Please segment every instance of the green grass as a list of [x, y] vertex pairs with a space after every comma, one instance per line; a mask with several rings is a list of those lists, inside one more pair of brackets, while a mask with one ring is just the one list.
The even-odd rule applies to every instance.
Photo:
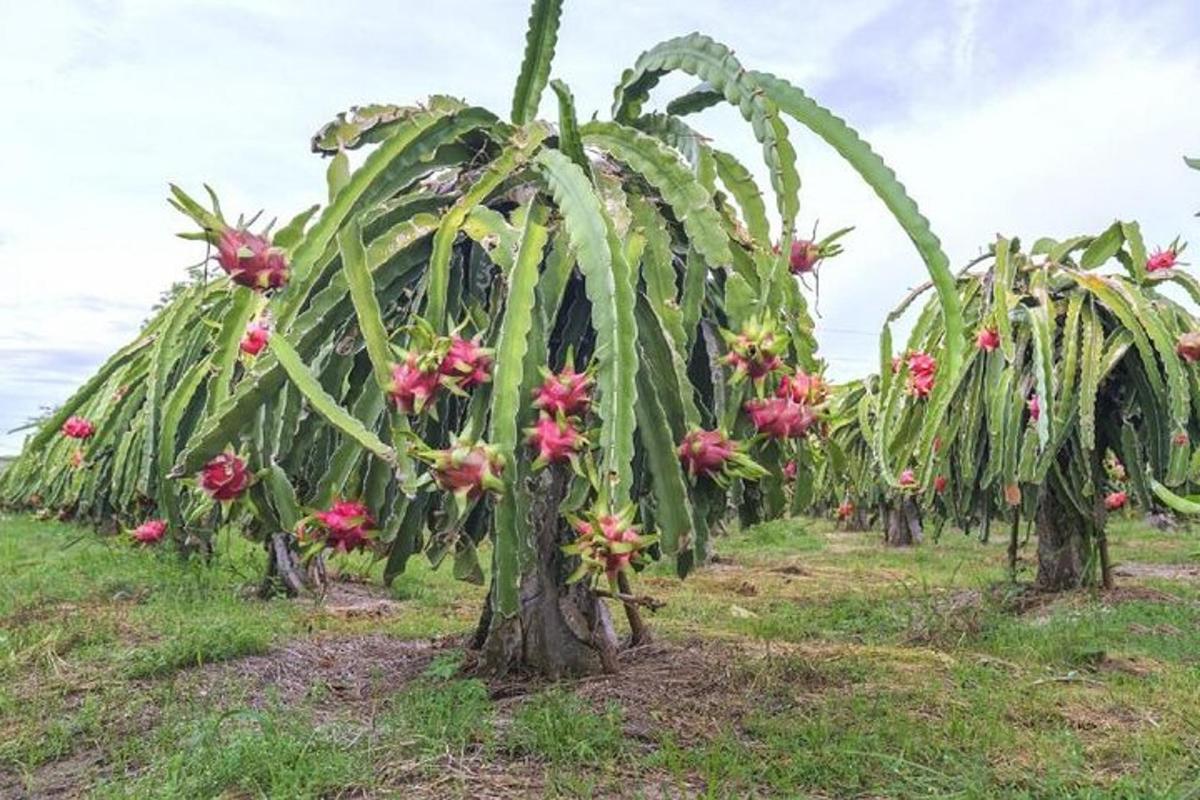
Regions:
[[[397, 610], [384, 616], [343, 616], [311, 603], [252, 599], [265, 559], [255, 547], [225, 532], [215, 564], [184, 563], [163, 551], [136, 548], [63, 524], [0, 516], [0, 794], [118, 797], [476, 797], [503, 790], [549, 797], [759, 797], [1200, 798], [1200, 584], [1181, 580], [1120, 578], [1117, 597], [1079, 591], [1018, 613], [1006, 588], [1003, 542], [984, 543], [947, 531], [940, 542], [904, 551], [884, 549], [875, 534], [844, 534], [819, 521], [779, 521], [718, 539], [721, 561], [678, 583], [668, 565], [655, 565], [637, 580], [637, 590], [668, 602], [649, 622], [659, 640], [679, 643], [666, 670], [639, 661], [614, 681], [523, 686], [518, 677], [492, 685], [461, 675], [464, 653], [441, 644], [405, 656], [406, 640], [464, 634], [476, 619], [482, 592], [417, 559], [389, 591]], [[1195, 565], [1200, 552], [1194, 533], [1156, 533], [1127, 518], [1110, 531], [1115, 561]], [[282, 676], [293, 649], [322, 642], [346, 643], [307, 663]], [[378, 581], [381, 566], [360, 558], [338, 562], [344, 573]], [[1026, 577], [1033, 557], [1031, 544], [1021, 553]], [[352, 644], [373, 640], [383, 654]], [[698, 641], [707, 657], [688, 655]]]

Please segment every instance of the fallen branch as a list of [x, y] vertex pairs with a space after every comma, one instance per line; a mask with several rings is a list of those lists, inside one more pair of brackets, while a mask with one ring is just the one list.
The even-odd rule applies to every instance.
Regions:
[[613, 592], [602, 589], [595, 589], [595, 596], [617, 600], [627, 605], [644, 607], [654, 612], [666, 606], [666, 602], [647, 596], [639, 596], [618, 592]]

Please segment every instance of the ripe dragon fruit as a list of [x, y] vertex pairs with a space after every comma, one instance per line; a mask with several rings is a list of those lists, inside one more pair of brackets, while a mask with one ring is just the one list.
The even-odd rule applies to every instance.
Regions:
[[224, 452], [212, 459], [203, 467], [199, 477], [200, 486], [212, 499], [224, 502], [233, 500], [240, 496], [248, 486], [250, 477], [244, 460], [232, 452]]
[[500, 493], [503, 489], [503, 483], [500, 477], [504, 469], [504, 460], [500, 453], [490, 446], [483, 443], [472, 444], [460, 441], [450, 448], [442, 450], [430, 450], [417, 455], [430, 464], [433, 476], [439, 488], [453, 493], [460, 501], [475, 501], [488, 492]]
[[336, 500], [328, 510], [314, 512], [312, 517], [321, 524], [317, 526], [301, 525], [298, 531], [300, 540], [322, 540], [326, 546], [341, 552], [350, 552], [367, 548], [370, 545], [375, 523], [367, 507], [359, 502], [344, 500]]
[[575, 426], [571, 419], [563, 415], [555, 417], [543, 412], [533, 427], [527, 429], [527, 443], [538, 453], [532, 466], [535, 470], [543, 468], [547, 465], [572, 461], [587, 445], [587, 439]]
[[1105, 508], [1109, 511], [1119, 510], [1125, 506], [1127, 502], [1127, 494], [1123, 491], [1115, 491], [1107, 494], [1104, 500]]
[[411, 352], [406, 355], [401, 363], [393, 364], [391, 368], [392, 381], [387, 390], [389, 396], [399, 411], [407, 415], [419, 414], [433, 401], [442, 384], [439, 369], [440, 358], [427, 356], [423, 357]]
[[907, 390], [910, 395], [919, 398], [925, 398], [932, 392], [938, 362], [926, 352], [916, 351], [909, 354], [906, 359], [909, 372], [907, 383]]
[[914, 472], [912, 469], [905, 469], [900, 473], [898, 483], [903, 488], [914, 488], [917, 484]]
[[977, 333], [976, 340], [976, 345], [978, 349], [987, 352], [991, 352], [998, 348], [1000, 344], [1000, 337], [998, 331], [993, 328], [983, 328]]
[[938, 475], [934, 478], [933, 487], [936, 493], [940, 494], [944, 492], [948, 485], [948, 481], [946, 477], [942, 475]]
[[596, 509], [581, 517], [568, 517], [569, 522], [577, 535], [575, 540], [561, 549], [565, 554], [578, 556], [582, 562], [567, 582], [574, 582], [590, 574], [603, 573], [611, 585], [615, 586], [618, 575], [640, 562], [642, 553], [647, 547], [657, 540], [657, 536], [642, 535], [638, 526], [633, 525], [634, 507], [630, 506], [618, 515]]
[[247, 355], [254, 356], [258, 355], [267, 345], [270, 333], [270, 326], [265, 320], [259, 319], [250, 322], [247, 326], [244, 335], [239, 344], [240, 350]]
[[1190, 440], [1188, 434], [1182, 431], [1173, 436], [1172, 440], [1172, 444], [1177, 447], [1185, 447], [1190, 444]]
[[763, 399], [753, 399], [744, 403], [744, 408], [757, 432], [770, 439], [784, 439], [804, 436], [817, 419], [814, 411], [809, 405], [795, 402], [790, 397], [770, 397]]
[[1177, 339], [1176, 352], [1179, 357], [1190, 363], [1194, 363], [1200, 360], [1200, 331], [1192, 331], [1180, 335]]
[[751, 321], [745, 325], [742, 331], [736, 334], [722, 329], [722, 335], [728, 347], [728, 351], [722, 361], [733, 369], [732, 383], [736, 384], [747, 377], [754, 382], [759, 382], [768, 375], [782, 368], [783, 364], [779, 354], [786, 349], [787, 343], [776, 334], [774, 324], [770, 322]]
[[1177, 262], [1177, 252], [1174, 247], [1170, 247], [1164, 250], [1159, 249], [1149, 257], [1145, 265], [1146, 271], [1150, 273], [1173, 268]]
[[682, 464], [692, 478], [705, 477], [710, 478], [723, 486], [732, 478], [755, 480], [765, 476], [768, 472], [744, 452], [739, 444], [731, 439], [723, 430], [703, 430], [695, 427], [686, 434], [676, 451]]
[[265, 237], [241, 229], [227, 228], [219, 233], [216, 244], [218, 263], [234, 282], [257, 291], [279, 288], [285, 285], [289, 276], [289, 269], [283, 249], [273, 247]]
[[842, 503], [837, 507], [836, 513], [838, 521], [845, 521], [851, 517], [854, 513], [855, 507], [853, 503], [847, 500]]
[[791, 482], [795, 481], [798, 473], [798, 463], [794, 460], [790, 460], [783, 466], [783, 475], [786, 481]]
[[467, 391], [491, 380], [491, 371], [493, 363], [492, 350], [479, 347], [478, 339], [465, 339], [456, 335], [451, 337], [446, 354], [437, 371], [447, 380], [448, 385], [453, 389]]
[[1031, 421], [1036, 423], [1040, 418], [1041, 411], [1040, 406], [1040, 401], [1038, 395], [1035, 393], [1030, 396], [1027, 404], [1030, 418]]
[[588, 371], [576, 373], [571, 365], [567, 365], [562, 371], [556, 374], [543, 369], [544, 383], [533, 392], [533, 406], [542, 412], [553, 416], [582, 417], [586, 415], [591, 402], [590, 393], [594, 380]]
[[91, 421], [79, 416], [70, 416], [63, 424], [61, 428], [62, 434], [69, 438], [81, 440], [85, 440], [93, 436], [96, 432], [96, 427]]
[[793, 375], [786, 375], [782, 377], [776, 391], [776, 395], [780, 397], [789, 397], [797, 403], [806, 403], [812, 405], [819, 405], [826, 399], [828, 392], [828, 386], [819, 374], [810, 374], [799, 367]]
[[132, 531], [131, 535], [138, 543], [149, 544], [156, 543], [164, 537], [167, 529], [167, 522], [161, 519], [151, 519], [144, 522]]
[[789, 268], [792, 274], [797, 275], [812, 273], [823, 257], [822, 249], [817, 243], [810, 240], [798, 240], [792, 241], [789, 257]]

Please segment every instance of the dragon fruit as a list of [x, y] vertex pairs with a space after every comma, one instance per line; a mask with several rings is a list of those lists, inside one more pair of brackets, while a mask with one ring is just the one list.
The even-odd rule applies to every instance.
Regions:
[[478, 339], [466, 339], [456, 336], [451, 337], [447, 352], [437, 371], [448, 381], [451, 387], [467, 391], [491, 380], [491, 371], [493, 363], [492, 350], [479, 347]]
[[252, 321], [247, 325], [245, 333], [239, 344], [240, 350], [247, 355], [254, 356], [258, 355], [267, 345], [270, 333], [269, 324], [264, 320], [260, 319]]
[[1127, 502], [1127, 494], [1123, 491], [1115, 491], [1106, 495], [1104, 500], [1105, 508], [1109, 511], [1119, 510], [1125, 506]]
[[1145, 265], [1146, 271], [1150, 273], [1173, 268], [1176, 265], [1178, 252], [1172, 247], [1165, 249], [1159, 249], [1149, 257]]
[[503, 489], [503, 483], [500, 477], [504, 468], [504, 459], [494, 448], [483, 443], [472, 444], [460, 441], [449, 449], [428, 451], [420, 456], [430, 465], [434, 479], [440, 488], [450, 492], [463, 501], [479, 500], [486, 492], [500, 493]]
[[783, 364], [779, 354], [786, 349], [786, 342], [777, 335], [773, 323], [767, 322], [750, 321], [738, 334], [723, 330], [722, 335], [728, 347], [728, 351], [722, 361], [733, 369], [733, 384], [747, 378], [754, 382], [761, 381], [768, 375], [782, 368]]
[[851, 517], [854, 513], [855, 507], [853, 503], [847, 500], [843, 502], [837, 507], [836, 513], [838, 521], [845, 521]]
[[1181, 358], [1190, 363], [1194, 363], [1200, 360], [1200, 331], [1194, 331], [1181, 334], [1177, 339], [1176, 352]]
[[808, 373], [798, 367], [794, 375], [786, 375], [781, 378], [775, 394], [780, 397], [789, 397], [797, 403], [806, 403], [812, 405], [818, 405], [826, 399], [828, 392], [828, 387], [821, 375]]
[[732, 478], [755, 480], [765, 476], [767, 472], [744, 452], [739, 444], [731, 439], [723, 430], [706, 430], [694, 428], [685, 435], [676, 451], [682, 464], [692, 478], [703, 477], [710, 478], [723, 486]]
[[533, 406], [542, 412], [556, 417], [560, 414], [569, 417], [577, 417], [581, 418], [587, 414], [591, 402], [590, 393], [594, 381], [589, 372], [576, 373], [571, 365], [567, 365], [562, 371], [556, 374], [543, 369], [544, 383], [533, 392]]
[[912, 469], [905, 469], [900, 473], [898, 483], [903, 488], [911, 488], [916, 486], [916, 480], [914, 472]]
[[69, 462], [73, 469], [81, 469], [85, 464], [85, 460], [83, 451], [77, 448], [69, 455]]
[[940, 494], [944, 492], [948, 485], [948, 481], [946, 477], [942, 475], [938, 475], [934, 478], [933, 487], [936, 493]]
[[823, 258], [823, 254], [821, 248], [817, 243], [810, 240], [794, 240], [791, 245], [789, 257], [789, 268], [792, 274], [797, 275], [806, 274], [812, 272]]
[[771, 397], [763, 399], [753, 399], [745, 403], [744, 408], [756, 430], [767, 438], [778, 439], [795, 438], [803, 436], [816, 421], [816, 414], [809, 405], [796, 402], [789, 397]]
[[216, 244], [218, 263], [235, 283], [258, 291], [279, 288], [285, 285], [289, 276], [289, 267], [283, 250], [272, 246], [266, 238], [242, 229], [227, 228], [218, 235]]
[[790, 460], [783, 466], [783, 475], [786, 481], [791, 482], [795, 481], [798, 473], [798, 463], [794, 460]]
[[200, 487], [213, 499], [219, 501], [232, 501], [241, 495], [248, 486], [250, 477], [244, 460], [232, 452], [224, 452], [212, 459], [203, 467], [199, 477]]
[[532, 466], [536, 470], [550, 464], [562, 463], [573, 460], [587, 445], [586, 437], [576, 428], [571, 418], [562, 415], [555, 417], [543, 412], [533, 427], [527, 429], [527, 443], [538, 453]]
[[581, 566], [569, 577], [568, 582], [573, 582], [591, 573], [604, 573], [610, 584], [615, 585], [618, 575], [640, 562], [643, 550], [657, 540], [656, 536], [642, 535], [638, 526], [633, 525], [634, 507], [630, 506], [622, 512], [617, 514], [595, 509], [581, 517], [569, 517], [569, 521], [577, 535], [575, 540], [562, 548], [564, 554], [580, 556]]
[[998, 331], [993, 328], [983, 328], [977, 333], [976, 340], [976, 345], [978, 349], [987, 352], [991, 352], [998, 348], [1000, 344], [1000, 339]]
[[156, 543], [164, 537], [167, 529], [167, 522], [161, 519], [151, 519], [144, 522], [132, 531], [132, 535], [135, 540], [140, 543], [147, 544]]
[[919, 398], [925, 398], [932, 392], [938, 362], [926, 352], [916, 351], [909, 354], [906, 359], [909, 372], [907, 383], [907, 390], [910, 395]]
[[62, 434], [69, 438], [81, 440], [86, 440], [94, 435], [96, 431], [96, 427], [91, 421], [79, 416], [70, 416], [63, 424], [61, 428]]
[[410, 415], [421, 413], [435, 397], [442, 384], [439, 369], [440, 359], [419, 356], [415, 353], [408, 353], [401, 363], [393, 364], [391, 369], [392, 381], [387, 390], [389, 395], [399, 412]]
[[1038, 395], [1034, 392], [1030, 397], [1027, 403], [1030, 419], [1031, 421], [1036, 423], [1040, 418], [1041, 409], [1040, 408], [1040, 401]]
[[325, 545], [341, 552], [350, 552], [367, 548], [370, 544], [375, 523], [367, 507], [359, 502], [344, 500], [336, 500], [328, 510], [314, 512], [313, 518], [320, 523], [318, 531], [305, 525], [299, 530], [301, 539], [323, 539]]

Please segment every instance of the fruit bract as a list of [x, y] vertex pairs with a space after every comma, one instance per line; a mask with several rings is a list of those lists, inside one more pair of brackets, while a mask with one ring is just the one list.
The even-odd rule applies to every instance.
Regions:
[[215, 457], [204, 466], [199, 477], [200, 486], [212, 499], [220, 501], [231, 501], [243, 494], [249, 483], [249, 474], [244, 460], [232, 452], [224, 452]]

